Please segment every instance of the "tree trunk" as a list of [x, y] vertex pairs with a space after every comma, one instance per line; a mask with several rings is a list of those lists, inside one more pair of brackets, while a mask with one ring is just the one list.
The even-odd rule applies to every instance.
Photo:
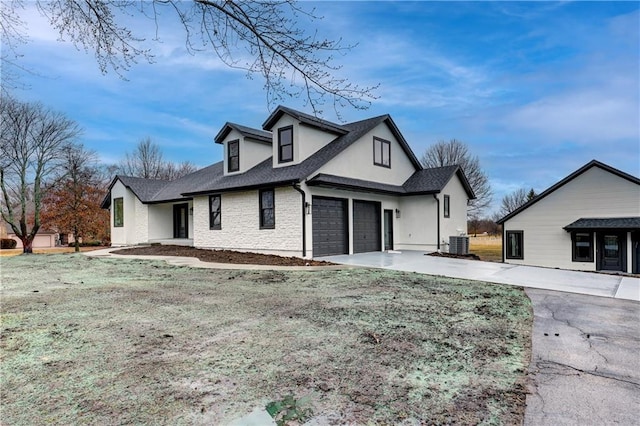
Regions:
[[21, 239], [23, 246], [23, 254], [32, 254], [33, 252], [33, 239], [29, 239], [28, 237], [26, 238], [21, 238]]
[[79, 240], [77, 236], [75, 236], [74, 249], [75, 252], [79, 252], [80, 250], [80, 245]]

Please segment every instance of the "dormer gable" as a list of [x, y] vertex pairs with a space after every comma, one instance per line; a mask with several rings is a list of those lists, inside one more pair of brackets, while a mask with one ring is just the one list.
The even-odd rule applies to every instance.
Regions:
[[223, 164], [224, 175], [231, 175], [240, 174], [245, 172], [268, 158], [272, 155], [272, 136], [270, 132], [265, 131], [227, 122], [218, 133], [214, 139], [215, 143], [223, 145]]
[[350, 131], [345, 127], [280, 105], [269, 117], [263, 125], [263, 129], [272, 133], [272, 140], [273, 167], [282, 167], [299, 164], [311, 156], [338, 137], [346, 134]]

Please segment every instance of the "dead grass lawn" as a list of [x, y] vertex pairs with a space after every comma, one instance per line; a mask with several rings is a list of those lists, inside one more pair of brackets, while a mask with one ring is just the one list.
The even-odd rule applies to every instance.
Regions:
[[481, 236], [477, 237], [470, 237], [469, 246], [470, 252], [479, 256], [483, 261], [502, 262], [502, 241], [500, 237], [490, 237]]
[[0, 423], [13, 425], [56, 424], [222, 424], [287, 396], [304, 400], [306, 417], [313, 416], [321, 424], [522, 424], [525, 396], [525, 373], [530, 357], [531, 304], [520, 288], [390, 271], [356, 269], [310, 272], [238, 271], [191, 269], [153, 261], [122, 259], [93, 259], [77, 254], [18, 256], [0, 260], [2, 287], [0, 346]]

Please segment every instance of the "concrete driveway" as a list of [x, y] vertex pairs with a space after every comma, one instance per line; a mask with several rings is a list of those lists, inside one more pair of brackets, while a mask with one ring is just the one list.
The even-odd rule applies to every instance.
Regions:
[[632, 277], [570, 271], [428, 256], [421, 252], [403, 252], [399, 253], [368, 253], [346, 256], [333, 256], [322, 259], [338, 263], [415, 272], [523, 286], [533, 305], [534, 319], [532, 338], [532, 357], [529, 369], [530, 384], [524, 425], [640, 425], [640, 296], [640, 279]]
[[323, 257], [318, 259], [344, 264], [389, 269], [476, 280], [534, 288], [560, 291], [590, 295], [640, 301], [640, 278], [618, 275], [561, 270], [557, 269], [514, 265], [499, 263], [430, 256], [418, 251], [404, 251], [402, 252], [376, 252]]

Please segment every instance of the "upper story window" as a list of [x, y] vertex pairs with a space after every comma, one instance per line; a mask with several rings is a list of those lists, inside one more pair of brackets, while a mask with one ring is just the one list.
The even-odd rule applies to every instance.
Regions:
[[390, 142], [386, 140], [374, 137], [373, 141], [374, 157], [374, 165], [390, 168]]
[[239, 140], [235, 140], [228, 142], [228, 156], [227, 158], [228, 172], [234, 172], [239, 171]]
[[450, 216], [450, 196], [448, 195], [444, 195], [444, 207], [443, 205], [444, 211], [444, 216], [445, 218], [449, 218]]
[[506, 259], [523, 259], [523, 231], [506, 231]]
[[293, 127], [291, 126], [278, 129], [278, 162], [281, 163], [289, 162], [293, 161]]
[[210, 229], [215, 230], [221, 230], [221, 195], [211, 195], [209, 198], [209, 211], [210, 225]]
[[267, 189], [259, 191], [259, 196], [260, 228], [263, 229], [271, 229], [275, 228], [275, 206], [274, 189]]
[[123, 227], [124, 225], [123, 199], [124, 198], [120, 197], [119, 198], [115, 198], [113, 201], [114, 211], [114, 227]]

